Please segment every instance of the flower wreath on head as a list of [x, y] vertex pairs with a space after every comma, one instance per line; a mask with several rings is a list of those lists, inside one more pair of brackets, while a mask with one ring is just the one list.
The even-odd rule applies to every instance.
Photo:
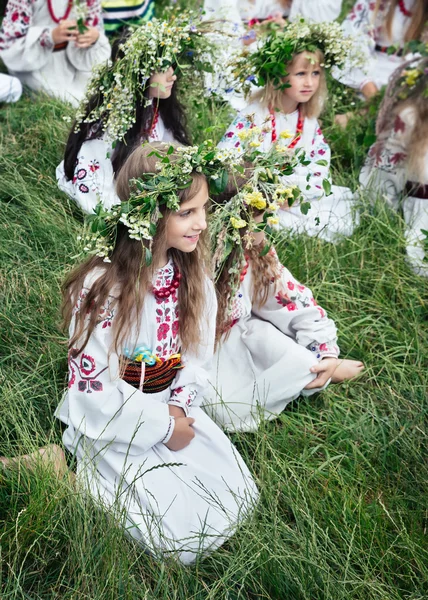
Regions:
[[339, 23], [335, 22], [312, 23], [306, 22], [303, 18], [297, 21], [289, 23], [281, 30], [278, 25], [272, 25], [268, 33], [261, 37], [259, 48], [255, 51], [245, 50], [233, 61], [232, 65], [238, 88], [247, 93], [251, 91], [251, 83], [259, 87], [263, 87], [268, 83], [272, 83], [276, 89], [284, 89], [290, 85], [283, 81], [287, 74], [286, 65], [292, 60], [293, 56], [305, 51], [313, 53], [317, 50], [321, 50], [324, 56], [323, 68], [330, 68], [334, 66], [339, 68], [349, 61], [355, 66], [360, 65], [363, 60], [362, 53], [355, 49], [356, 45], [353, 37], [345, 35]]
[[[103, 258], [105, 262], [110, 262], [110, 257], [115, 245], [119, 223], [127, 227], [130, 239], [139, 240], [143, 246], [146, 265], [150, 265], [152, 260], [152, 243], [157, 230], [157, 224], [162, 215], [160, 208], [165, 207], [173, 211], [180, 210], [180, 201], [177, 191], [189, 187], [192, 182], [192, 173], [196, 172], [205, 175], [211, 193], [222, 193], [228, 181], [228, 170], [237, 168], [240, 159], [234, 150], [218, 150], [209, 139], [199, 146], [185, 147], [178, 147], [168, 144], [156, 144], [148, 156], [155, 155], [158, 159], [155, 173], [145, 173], [131, 181], [131, 194], [128, 200], [106, 209], [101, 202], [97, 204], [93, 213], [85, 217], [86, 232], [79, 238], [83, 245], [83, 253], [96, 255]], [[146, 144], [150, 148], [152, 144]]]
[[[193, 70], [212, 71], [211, 57], [215, 49], [212, 41], [204, 34], [210, 32], [211, 25], [201, 21], [201, 17], [190, 11], [171, 15], [169, 21], [154, 19], [137, 27], [125, 42], [120, 47], [121, 57], [114, 62], [109, 62], [96, 68], [88, 86], [85, 98], [81, 103], [76, 116], [76, 132], [81, 123], [93, 123], [100, 120], [112, 140], [122, 140], [127, 132], [135, 124], [135, 109], [137, 98], [143, 99], [146, 82], [154, 73], [164, 72], [173, 64], [179, 71], [188, 68], [192, 65]], [[89, 99], [101, 91], [103, 100], [86, 115]], [[152, 103], [152, 98], [145, 98], [146, 106]]]
[[420, 57], [413, 57], [394, 71], [390, 78], [379, 109], [376, 124], [376, 133], [377, 139], [375, 143], [375, 147], [380, 148], [384, 143], [389, 134], [395, 115], [394, 108], [400, 102], [405, 101], [417, 88], [428, 100], [428, 51]]
[[[216, 281], [222, 272], [233, 249], [238, 250], [238, 258], [236, 264], [229, 268], [231, 296], [232, 299], [239, 286], [241, 269], [245, 263], [245, 254], [253, 245], [252, 232], [265, 231], [266, 243], [261, 252], [262, 256], [269, 251], [276, 225], [280, 222], [277, 214], [282, 205], [286, 203], [290, 206], [300, 200], [300, 210], [306, 215], [310, 207], [310, 203], [304, 201], [301, 191], [297, 186], [281, 183], [281, 176], [291, 175], [297, 165], [304, 160], [304, 152], [290, 152], [280, 141], [272, 146], [267, 153], [258, 151], [263, 135], [263, 128], [252, 126], [243, 140], [244, 153], [240, 155], [240, 162], [236, 164], [228, 175], [232, 180], [236, 172], [246, 177], [246, 181], [235, 195], [224, 204], [216, 203], [215, 194], [213, 200], [213, 208], [209, 223], [210, 237], [212, 241], [213, 269]], [[254, 210], [261, 216], [261, 222], [256, 222]], [[245, 229], [245, 233], [240, 232]]]

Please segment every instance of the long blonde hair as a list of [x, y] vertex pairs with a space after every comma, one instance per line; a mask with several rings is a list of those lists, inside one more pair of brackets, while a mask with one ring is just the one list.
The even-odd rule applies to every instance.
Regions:
[[[294, 55], [287, 67], [293, 67], [298, 58], [304, 53], [306, 62], [305, 69], [315, 64], [319, 65], [320, 71], [320, 80], [317, 92], [312, 96], [308, 102], [299, 104], [300, 110], [304, 118], [318, 118], [324, 108], [327, 98], [327, 87], [325, 70], [322, 66], [324, 59], [324, 54], [320, 49], [316, 49], [314, 53], [306, 51]], [[255, 93], [252, 100], [259, 100], [265, 106], [280, 109], [284, 90], [276, 89], [272, 83], [268, 83], [263, 89]]]
[[[424, 0], [416, 0], [415, 4], [412, 9], [412, 14], [410, 22], [405, 35], [405, 42], [421, 39], [428, 19], [428, 3]], [[392, 25], [395, 12], [399, 4], [399, 0], [390, 0], [388, 9], [382, 25], [389, 39], [392, 39]], [[385, 0], [377, 0], [374, 15], [375, 21]]]
[[[143, 248], [141, 241], [129, 239], [129, 230], [122, 225], [118, 227], [116, 243], [109, 264], [98, 257], [91, 257], [72, 271], [63, 285], [63, 301], [62, 312], [65, 325], [69, 324], [86, 279], [97, 268], [100, 274], [83, 297], [78, 311], [76, 311], [74, 332], [69, 342], [69, 348], [75, 356], [83, 350], [99, 321], [99, 317], [109, 298], [114, 297], [113, 303], [116, 314], [113, 324], [113, 343], [111, 349], [120, 354], [124, 343], [133, 343], [133, 333], [138, 331], [145, 299], [151, 288], [155, 270], [154, 266], [145, 266]], [[181, 283], [178, 289], [179, 319], [179, 333], [182, 350], [195, 349], [200, 342], [205, 303], [204, 281], [208, 270], [207, 243], [207, 233], [203, 232], [194, 252], [186, 253], [170, 248], [169, 254], [182, 276]], [[123, 203], [131, 194], [130, 181], [145, 173], [155, 173], [158, 157], [148, 155], [160, 149], [161, 144], [150, 144], [134, 150], [123, 166], [117, 178], [116, 192]], [[163, 255], [166, 245], [166, 232], [170, 210], [161, 207], [163, 217], [159, 221], [153, 243], [153, 265], [157, 265], [159, 257]], [[181, 204], [190, 200], [199, 192], [206, 181], [204, 175], [193, 172], [191, 186], [177, 192]], [[174, 153], [169, 157], [174, 159]]]

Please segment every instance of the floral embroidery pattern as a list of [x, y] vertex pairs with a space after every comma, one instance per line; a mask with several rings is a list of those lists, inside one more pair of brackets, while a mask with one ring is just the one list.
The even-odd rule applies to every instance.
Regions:
[[[18, 39], [26, 36], [28, 31], [32, 24], [33, 18], [36, 13], [34, 6], [38, 3], [34, 0], [9, 0], [1, 27], [0, 36], [0, 50], [6, 50], [13, 46], [14, 42]], [[87, 0], [87, 15], [86, 25], [96, 27], [101, 25], [101, 7], [100, 0]], [[52, 49], [54, 45], [51, 38], [49, 26], [40, 33], [39, 42], [42, 47], [48, 49]], [[38, 26], [50, 25], [55, 26], [54, 22], [50, 20], [52, 23], [43, 23], [37, 22]]]
[[72, 356], [73, 350], [69, 354], [68, 364], [69, 362], [69, 374], [68, 389], [72, 388], [76, 382], [76, 373], [78, 373], [80, 378], [77, 383], [79, 392], [83, 392], [90, 393], [103, 391], [103, 386], [102, 382], [98, 380], [99, 376], [109, 367], [105, 367], [96, 373], [96, 363], [94, 358], [88, 354], [82, 353], [79, 362], [74, 358]]
[[[156, 321], [157, 325], [156, 338], [158, 343], [155, 349], [156, 354], [161, 358], [167, 358], [172, 354], [179, 352], [180, 345], [178, 336], [179, 326], [177, 302], [178, 303], [177, 290], [174, 290], [168, 298], [160, 298], [155, 295], [156, 305]], [[171, 263], [157, 272], [154, 287], [157, 289], [169, 286], [174, 276], [174, 269]]]

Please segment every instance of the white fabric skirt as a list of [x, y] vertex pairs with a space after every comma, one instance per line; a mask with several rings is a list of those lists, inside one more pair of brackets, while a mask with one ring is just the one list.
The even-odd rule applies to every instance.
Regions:
[[125, 526], [127, 534], [139, 541], [153, 554], [160, 557], [172, 555], [186, 565], [218, 547], [233, 533], [240, 521], [250, 513], [255, 504], [258, 494], [256, 486], [242, 458], [226, 436], [201, 408], [192, 407], [188, 415], [194, 418], [195, 437], [187, 447], [179, 451], [173, 452], [160, 442], [143, 454], [121, 453], [104, 444], [81, 437], [70, 425], [64, 434], [64, 443], [78, 458], [78, 481], [103, 507], [113, 511]]
[[299, 206], [293, 206], [288, 210], [279, 210], [280, 227], [296, 234], [305, 233], [313, 237], [317, 236], [329, 242], [339, 241], [342, 236], [350, 237], [360, 220], [356, 211], [356, 203], [354, 195], [348, 187], [332, 186], [332, 193], [328, 196], [323, 196], [319, 199], [307, 200], [312, 204], [306, 216], [302, 213]]
[[203, 408], [218, 424], [228, 431], [255, 431], [263, 419], [272, 420], [283, 411], [286, 405], [301, 394], [310, 395], [320, 390], [303, 390], [316, 377], [309, 369], [318, 364], [318, 360], [310, 350], [298, 344], [271, 324], [252, 315], [248, 318], [242, 318], [231, 328], [229, 337], [223, 342], [217, 351], [210, 378], [211, 390], [205, 394]]

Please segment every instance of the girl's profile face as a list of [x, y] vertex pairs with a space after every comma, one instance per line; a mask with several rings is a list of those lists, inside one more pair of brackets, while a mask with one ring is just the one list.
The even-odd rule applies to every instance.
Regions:
[[284, 89], [284, 95], [296, 103], [304, 103], [309, 101], [318, 90], [320, 84], [321, 68], [314, 55], [306, 52], [303, 52], [295, 57], [292, 63], [287, 67], [288, 75], [285, 81], [291, 85]]
[[[168, 99], [171, 95], [172, 89], [175, 83], [177, 77], [174, 73], [174, 69], [171, 65], [165, 72], [161, 73], [156, 73], [151, 76], [149, 82], [150, 86], [149, 91], [149, 97], [153, 98], [162, 99]], [[153, 86], [150, 84], [155, 84]]]
[[179, 211], [171, 213], [166, 224], [166, 243], [167, 249], [174, 248], [183, 252], [192, 252], [196, 247], [199, 240], [199, 234], [207, 228], [206, 217], [206, 210], [209, 200], [208, 187], [205, 181], [203, 181], [200, 189], [193, 198], [181, 204]]

